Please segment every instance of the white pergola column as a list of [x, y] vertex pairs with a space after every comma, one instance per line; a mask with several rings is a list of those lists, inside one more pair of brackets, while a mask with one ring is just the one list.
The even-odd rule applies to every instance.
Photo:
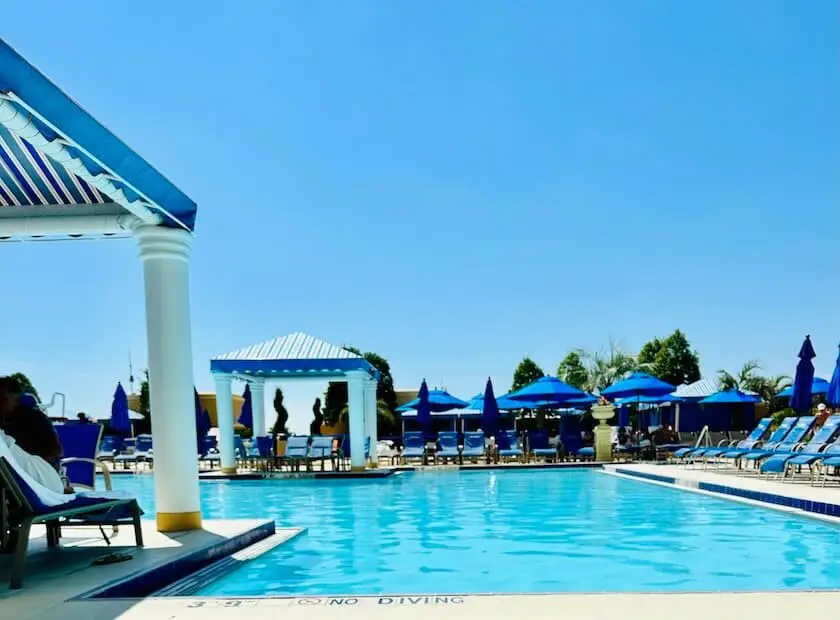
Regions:
[[374, 467], [378, 467], [378, 459], [377, 446], [378, 436], [377, 413], [377, 399], [376, 395], [377, 383], [374, 379], [369, 378], [365, 381], [364, 388], [365, 414], [365, 434], [370, 440], [370, 464]]
[[348, 371], [346, 375], [348, 387], [348, 409], [351, 456], [351, 470], [360, 471], [365, 469], [365, 456], [364, 452], [365, 438], [365, 382], [369, 375], [366, 371]]
[[223, 473], [236, 473], [236, 466], [234, 446], [234, 419], [232, 387], [232, 376], [225, 374], [214, 374], [216, 397], [217, 421], [219, 432], [220, 467]]
[[265, 436], [266, 427], [265, 420], [265, 383], [263, 379], [252, 379], [250, 385], [252, 398], [253, 420], [253, 437]]
[[195, 444], [195, 425], [194, 390], [189, 289], [189, 262], [191, 235], [185, 230], [142, 225], [134, 230], [144, 271], [150, 405], [154, 447], [154, 480], [157, 529], [162, 532], [180, 531], [201, 528], [198, 465], [194, 449], [185, 449]]

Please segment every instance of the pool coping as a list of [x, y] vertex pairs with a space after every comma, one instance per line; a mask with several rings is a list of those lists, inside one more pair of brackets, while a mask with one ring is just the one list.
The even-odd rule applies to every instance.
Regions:
[[727, 499], [747, 501], [751, 504], [771, 508], [782, 509], [787, 512], [794, 511], [804, 512], [807, 516], [828, 517], [833, 521], [840, 518], [840, 504], [822, 502], [761, 491], [673, 476], [663, 475], [640, 471], [620, 466], [609, 466], [605, 471], [644, 481], [657, 483], [691, 491], [697, 491]]
[[[277, 529], [274, 520], [267, 520], [252, 528], [230, 538], [217, 541], [196, 550], [174, 558], [164, 560], [71, 597], [67, 601], [112, 601], [116, 599], [143, 599], [176, 582], [277, 534]], [[304, 531], [302, 528], [290, 528], [297, 531], [288, 540]]]

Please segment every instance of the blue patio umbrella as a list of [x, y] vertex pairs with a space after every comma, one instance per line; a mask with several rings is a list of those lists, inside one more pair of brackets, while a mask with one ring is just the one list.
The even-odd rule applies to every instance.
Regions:
[[791, 408], [798, 413], [805, 413], [809, 412], [812, 406], [812, 386], [814, 378], [814, 366], [812, 361], [816, 356], [809, 336], [806, 337], [800, 349], [798, 356], [800, 360], [797, 366], [793, 384], [793, 388], [790, 403]]
[[203, 439], [209, 430], [209, 426], [206, 431], [203, 428], [204, 423], [203, 418], [203, 410], [201, 406], [199, 394], [194, 386], [194, 412], [196, 427], [196, 433], [198, 452], [202, 454], [203, 443]]
[[522, 402], [525, 407], [529, 404], [542, 403], [542, 406], [557, 406], [564, 405], [576, 399], [586, 399], [589, 395], [553, 376], [543, 376], [534, 382], [508, 395], [509, 399]]
[[127, 394], [119, 381], [114, 394], [111, 409], [111, 414], [109, 424], [111, 431], [122, 434], [129, 434], [131, 429], [129, 415], [129, 408]]
[[601, 395], [611, 399], [619, 399], [664, 396], [669, 395], [677, 388], [649, 374], [641, 372], [634, 372], [626, 378], [613, 384], [605, 389], [601, 390]]
[[[468, 403], [455, 397], [444, 390], [429, 390], [426, 385], [426, 396], [430, 407], [430, 411], [435, 412], [442, 412], [449, 411], [453, 409], [460, 409], [467, 408]], [[420, 393], [418, 393], [418, 397], [401, 406], [396, 411], [403, 412], [413, 409], [418, 409], [420, 401]], [[425, 384], [425, 380], [421, 387], [421, 393]]]
[[829, 405], [833, 407], [840, 407], [840, 353], [839, 351], [838, 356], [829, 386], [826, 395], [826, 400]]
[[488, 378], [485, 389], [483, 402], [482, 425], [486, 436], [495, 436], [498, 429], [500, 413], [494, 393], [491, 379]]
[[[525, 403], [510, 399], [507, 395], [496, 397], [496, 404], [500, 411], [508, 411], [521, 409], [525, 407]], [[467, 409], [478, 411], [483, 411], [484, 403], [484, 393], [475, 396], [468, 402]]]
[[[811, 384], [811, 391], [812, 395], [828, 394], [827, 393], [831, 384], [826, 379], [819, 377], [814, 377], [814, 378]], [[778, 392], [775, 397], [782, 398], [790, 398], [793, 394], [793, 387], [792, 385]]]
[[731, 389], [717, 392], [700, 400], [699, 404], [753, 404], [761, 402], [761, 398], [754, 394], [748, 394], [737, 389]]
[[672, 394], [667, 394], [663, 395], [643, 395], [618, 399], [616, 403], [622, 406], [634, 404], [641, 404], [660, 405], [666, 403], [679, 402], [683, 399]]
[[423, 431], [427, 432], [431, 422], [431, 405], [429, 399], [429, 392], [427, 384], [424, 378], [421, 384], [417, 399], [417, 406], [415, 407], [417, 411], [417, 421]]
[[238, 420], [238, 423], [249, 429], [253, 429], [253, 408], [251, 391], [249, 383], [246, 386], [242, 396], [244, 400]]

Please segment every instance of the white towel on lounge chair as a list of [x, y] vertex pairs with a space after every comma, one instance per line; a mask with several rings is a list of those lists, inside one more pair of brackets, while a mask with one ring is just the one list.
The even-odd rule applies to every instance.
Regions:
[[121, 499], [127, 497], [125, 494], [116, 492], [89, 492], [68, 494], [64, 493], [64, 483], [56, 470], [42, 458], [27, 453], [18, 446], [14, 439], [0, 429], [0, 456], [6, 460], [26, 485], [30, 487], [44, 505], [52, 507], [62, 505], [80, 497], [87, 497], [107, 499]]

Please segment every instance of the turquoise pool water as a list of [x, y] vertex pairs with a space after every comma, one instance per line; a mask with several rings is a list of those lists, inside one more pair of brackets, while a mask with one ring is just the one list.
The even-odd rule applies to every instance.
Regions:
[[[840, 587], [840, 528], [819, 521], [588, 471], [488, 471], [409, 474], [376, 480], [304, 480], [202, 483], [203, 512], [207, 518], [273, 517], [280, 526], [303, 526], [309, 532], [207, 585], [200, 594], [211, 596], [433, 594], [588, 592], [652, 592], [817, 589]], [[149, 516], [154, 516], [151, 477], [116, 478], [115, 486], [136, 492]]]

